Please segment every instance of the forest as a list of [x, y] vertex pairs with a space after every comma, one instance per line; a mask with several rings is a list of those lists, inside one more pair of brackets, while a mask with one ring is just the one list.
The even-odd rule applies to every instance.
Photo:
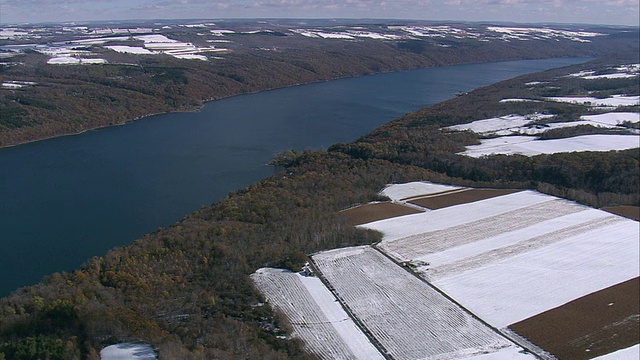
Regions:
[[[151, 343], [161, 359], [312, 359], [300, 342], [290, 338], [286, 319], [271, 310], [248, 277], [258, 268], [268, 266], [298, 269], [306, 260], [307, 255], [321, 250], [377, 242], [381, 234], [352, 227], [338, 211], [383, 197], [377, 194], [386, 184], [421, 180], [465, 186], [501, 188], [532, 188], [594, 206], [639, 205], [640, 178], [638, 149], [615, 152], [587, 152], [532, 156], [491, 156], [477, 159], [456, 155], [465, 145], [479, 142], [479, 136], [471, 132], [444, 132], [441, 127], [514, 112], [552, 112], [560, 118], [580, 116], [586, 109], [578, 105], [543, 102], [500, 103], [501, 97], [540, 97], [548, 95], [525, 85], [544, 78], [560, 89], [555, 93], [575, 94], [592, 90], [593, 83], [561, 76], [577, 71], [639, 61], [637, 47], [585, 64], [528, 75], [479, 89], [434, 106], [404, 116], [348, 144], [335, 144], [326, 151], [288, 151], [275, 157], [273, 165], [280, 169], [278, 173], [184, 217], [182, 221], [147, 235], [131, 244], [90, 259], [76, 271], [52, 274], [35, 286], [22, 288], [0, 300], [0, 359], [99, 359], [100, 348], [123, 341]], [[436, 65], [407, 55], [408, 63], [392, 64], [391, 58], [364, 60], [337, 70], [329, 55], [317, 58], [312, 80], [413, 66]], [[202, 72], [208, 80], [215, 78], [242, 92], [300, 81], [300, 73], [289, 79], [285, 67], [280, 67], [280, 83], [253, 79], [246, 87], [230, 77]], [[89, 82], [96, 81], [87, 68], [66, 68], [62, 70], [43, 69], [48, 77], [65, 83], [64, 71]], [[174, 98], [195, 105], [203, 98], [212, 97], [211, 88], [196, 87], [173, 88], [187, 93]], [[640, 94], [637, 78], [632, 81], [600, 82], [600, 92], [624, 90], [628, 95]], [[237, 69], [230, 65], [225, 71], [250, 80], [258, 67], [275, 60], [254, 58], [252, 67]], [[162, 73], [176, 81], [184, 76], [191, 83], [198, 83], [192, 71], [177, 71]], [[519, 49], [512, 55], [478, 55], [477, 60], [494, 60], [505, 57], [526, 57]], [[89, 86], [80, 98], [104, 96], [105, 92]], [[38, 111], [55, 111], [32, 102], [28, 111], [34, 120]], [[145, 89], [137, 89], [131, 105], [144, 98]], [[563, 51], [557, 48], [543, 55], [557, 56]], [[131, 69], [131, 76], [143, 76], [140, 69]], [[124, 106], [120, 120], [132, 114]], [[146, 72], [160, 71], [146, 63]], [[296, 61], [308, 61], [306, 56], [303, 52]], [[74, 85], [70, 91], [80, 91], [81, 87]], [[464, 61], [447, 58], [447, 63]], [[112, 71], [107, 66], [98, 71]]]

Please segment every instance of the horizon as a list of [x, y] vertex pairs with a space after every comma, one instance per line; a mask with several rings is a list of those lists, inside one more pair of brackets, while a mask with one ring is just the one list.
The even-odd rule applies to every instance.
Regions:
[[640, 24], [632, 25], [597, 23], [573, 22], [550, 22], [546, 21], [532, 22], [522, 22], [503, 20], [472, 20], [450, 19], [435, 20], [427, 19], [393, 18], [363, 18], [335, 17], [331, 18], [275, 17], [219, 17], [217, 18], [152, 18], [146, 19], [142, 18], [120, 19], [86, 20], [52, 21], [30, 22], [15, 22], [7, 23], [0, 21], [0, 27], [51, 25], [88, 25], [92, 24], [99, 25], [131, 23], [140, 23], [159, 22], [164, 23], [175, 22], [184, 23], [189, 22], [218, 21], [222, 22], [229, 21], [299, 21], [352, 22], [360, 24], [371, 22], [390, 22], [394, 21], [405, 22], [411, 22], [453, 24], [470, 24], [513, 25], [522, 26], [526, 25], [539, 26], [595, 26], [629, 28], [640, 28]]
[[595, 25], [640, 27], [640, 5], [637, 0], [543, 0], [536, 2], [529, 0], [401, 0], [390, 2], [383, 0], [241, 0], [225, 1], [183, 0], [173, 1], [159, 0], [0, 0], [0, 22], [3, 26], [17, 24], [77, 23], [141, 21], [187, 21], [200, 19], [213, 20], [285, 19], [324, 20], [394, 20], [417, 21], [490, 23]]

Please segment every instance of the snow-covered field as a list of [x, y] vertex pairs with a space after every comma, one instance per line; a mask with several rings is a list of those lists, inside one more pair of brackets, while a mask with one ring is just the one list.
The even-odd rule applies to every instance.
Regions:
[[[377, 342], [395, 359], [512, 359], [533, 357], [441, 294], [436, 288], [445, 293], [488, 324], [509, 334], [508, 326], [602, 289], [637, 277], [640, 272], [639, 226], [638, 222], [562, 199], [528, 190], [416, 214], [373, 222], [361, 226], [383, 232], [383, 240], [376, 247], [398, 262], [409, 264], [415, 272], [432, 284], [434, 288], [370, 246], [363, 246], [330, 250], [312, 255], [314, 264], [342, 303]], [[365, 358], [380, 356], [339, 305], [319, 279], [276, 269], [260, 269], [252, 277], [274, 307], [283, 311], [290, 319], [297, 335], [324, 358], [357, 357], [350, 352]], [[455, 193], [465, 188], [422, 182], [388, 185], [381, 193], [401, 202], [409, 198]], [[607, 360], [627, 358], [639, 352], [637, 346], [602, 357]]]
[[589, 121], [593, 122], [597, 124], [615, 126], [619, 125], [625, 122], [638, 123], [640, 122], [640, 113], [626, 112], [611, 112], [607, 113], [592, 115], [587, 115], [581, 116], [581, 119], [585, 121]]
[[[470, 123], [451, 126], [442, 128], [449, 131], [471, 131], [484, 136], [498, 136], [500, 137], [481, 140], [481, 144], [468, 146], [466, 151], [460, 154], [475, 157], [500, 154], [510, 155], [515, 154], [530, 156], [563, 152], [624, 150], [640, 147], [640, 136], [636, 135], [611, 134], [603, 135], [587, 135], [564, 138], [541, 140], [536, 136], [553, 129], [568, 128], [585, 125], [602, 128], [617, 129], [636, 134], [640, 134], [638, 130], [626, 126], [627, 123], [636, 124], [640, 121], [640, 113], [628, 112], [608, 112], [605, 113], [581, 116], [579, 120], [566, 122], [548, 122], [555, 116], [542, 114], [520, 115], [516, 114], [474, 121]], [[624, 105], [622, 96], [608, 99], [580, 98], [557, 98], [581, 103], [587, 99], [600, 101], [594, 105], [610, 104]], [[639, 97], [625, 97], [625, 101], [631, 99], [637, 103]], [[511, 101], [526, 101], [526, 99], [507, 99]]]
[[153, 52], [147, 49], [142, 47], [138, 47], [121, 45], [114, 45], [110, 46], [106, 46], [104, 47], [114, 51], [122, 53], [143, 54], [148, 55], [155, 54], [155, 52]]
[[481, 144], [475, 145], [467, 146], [467, 150], [459, 154], [474, 157], [479, 157], [488, 155], [503, 154], [509, 155], [513, 154], [517, 154], [529, 156], [567, 152], [592, 151], [603, 151], [632, 149], [640, 147], [640, 136], [636, 135], [600, 134], [576, 136], [568, 138], [541, 140], [534, 136], [507, 136], [481, 140]]
[[469, 123], [445, 127], [444, 129], [455, 131], [471, 131], [483, 135], [496, 135], [500, 136], [517, 135], [533, 135], [540, 134], [552, 129], [572, 127], [583, 125], [590, 125], [595, 127], [610, 128], [618, 128], [626, 122], [635, 123], [640, 122], [640, 113], [626, 112], [609, 112], [607, 113], [580, 116], [580, 120], [565, 122], [548, 122], [544, 120], [554, 119], [554, 115], [536, 114], [523, 115], [513, 114], [500, 117], [478, 120]]
[[558, 102], [564, 102], [588, 105], [589, 106], [604, 106], [608, 107], [631, 106], [640, 104], [640, 96], [613, 95], [608, 98], [580, 97], [570, 97], [566, 96], [558, 97], [549, 97], [545, 99]]
[[153, 360], [157, 359], [155, 352], [150, 345], [144, 344], [120, 343], [103, 348], [100, 352], [100, 358], [103, 360]]
[[402, 184], [393, 184], [386, 187], [381, 191], [381, 195], [386, 196], [395, 201], [397, 201], [408, 198], [421, 195], [426, 195], [459, 189], [462, 188], [457, 186], [439, 184], [428, 182], [419, 182], [413, 182]]
[[596, 72], [591, 70], [582, 71], [577, 73], [569, 74], [568, 77], [578, 77], [584, 79], [590, 80], [601, 79], [609, 79], [632, 78], [637, 77], [640, 73], [640, 64], [631, 64], [629, 65], [624, 65], [611, 69], [611, 73], [601, 74], [596, 74]]
[[556, 39], [561, 38], [579, 42], [590, 42], [593, 37], [601, 36], [604, 34], [593, 32], [577, 31], [573, 31], [557, 29], [532, 27], [505, 27], [491, 26], [486, 29], [493, 31], [502, 35], [502, 39], [507, 40], [518, 40], [541, 39]]
[[17, 89], [26, 87], [30, 86], [34, 86], [38, 83], [34, 82], [28, 81], [21, 81], [15, 80], [13, 81], [6, 81], [1, 83], [0, 87], [8, 89]]
[[369, 246], [363, 246], [326, 251], [315, 255], [313, 259], [319, 269], [341, 299], [394, 359], [460, 359], [501, 354], [505, 357], [530, 358], [528, 354], [518, 353], [518, 348], [514, 344], [479, 321], [442, 295], [437, 291]]
[[301, 275], [287, 270], [268, 268], [263, 268], [256, 271], [251, 277], [271, 305], [285, 314], [293, 327], [293, 335], [303, 340], [310, 351], [324, 359], [383, 359], [383, 357], [351, 319], [328, 289], [323, 285], [319, 278]]
[[[206, 52], [225, 52], [229, 50], [213, 46], [199, 47], [193, 44], [178, 41], [161, 34], [138, 34], [135, 28], [126, 36], [107, 36], [95, 37], [95, 33], [87, 34], [87, 38], [76, 39], [66, 42], [60, 42], [49, 44], [36, 44], [26, 45], [24, 49], [29, 48], [51, 57], [47, 63], [57, 65], [82, 65], [107, 63], [106, 59], [96, 58], [97, 54], [87, 49], [91, 46], [100, 45], [107, 49], [122, 53], [127, 53], [139, 55], [152, 55], [165, 54], [182, 59], [194, 59], [207, 61], [208, 57], [202, 54]], [[143, 46], [112, 45], [108, 43], [132, 41], [131, 40], [144, 41]]]
[[594, 358], [594, 360], [633, 360], [640, 359], [640, 346], [639, 344], [623, 349], [617, 351], [612, 353]]
[[453, 131], [464, 131], [466, 130], [485, 135], [492, 134], [496, 134], [500, 135], [500, 132], [505, 130], [512, 133], [532, 123], [543, 120], [553, 118], [553, 115], [536, 114], [524, 115], [513, 114], [505, 116], [474, 121], [470, 123], [451, 126], [444, 128]]
[[408, 261], [417, 264], [416, 271], [477, 315], [495, 327], [502, 328], [601, 289], [637, 277], [640, 272], [640, 251], [638, 244], [640, 229], [637, 222], [561, 199], [531, 191], [524, 191], [494, 198], [362, 225], [362, 227], [383, 231], [384, 236], [379, 248], [400, 261]]

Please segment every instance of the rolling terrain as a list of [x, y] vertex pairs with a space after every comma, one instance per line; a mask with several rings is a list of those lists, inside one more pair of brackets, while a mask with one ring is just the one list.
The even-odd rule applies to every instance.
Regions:
[[637, 33], [633, 28], [593, 26], [502, 26], [487, 24], [453, 24], [407, 21], [373, 21], [271, 20], [265, 21], [210, 20], [206, 21], [171, 21], [73, 24], [9, 25], [0, 28], [0, 146], [6, 146], [128, 122], [150, 114], [198, 109], [205, 101], [256, 91], [324, 80], [415, 68], [506, 60], [577, 56], [605, 56], [623, 48], [632, 51], [638, 48]]
[[[422, 36], [443, 53], [402, 50], [415, 67], [465, 61], [486, 61], [512, 56], [607, 55], [588, 63], [524, 76], [480, 89], [397, 119], [349, 144], [336, 144], [327, 151], [292, 151], [277, 158], [282, 171], [193, 214], [173, 226], [156, 231], [128, 245], [92, 259], [74, 272], [53, 274], [36, 286], [23, 288], [0, 300], [0, 354], [6, 358], [97, 358], [100, 350], [115, 343], [148, 342], [161, 358], [221, 358], [305, 359], [314, 357], [297, 337], [285, 310], [267, 303], [250, 276], [260, 268], [286, 268], [298, 272], [308, 256], [332, 249], [380, 243], [379, 248], [388, 247], [420, 275], [450, 291], [459, 304], [487, 317], [483, 326], [460, 307], [449, 309], [469, 336], [465, 349], [442, 347], [439, 354], [423, 353], [432, 349], [416, 348], [406, 355], [384, 325], [386, 320], [368, 307], [366, 294], [354, 295], [360, 288], [346, 283], [335, 288], [340, 295], [358, 302], [353, 312], [369, 319], [363, 322], [383, 337], [382, 345], [400, 357], [435, 356], [449, 353], [479, 355], [476, 349], [508, 349], [507, 357], [522, 352], [494, 330], [518, 332], [549, 352], [576, 350], [547, 348], [538, 330], [548, 322], [573, 312], [571, 303], [604, 290], [603, 299], [614, 299], [608, 287], [629, 291], [635, 284], [625, 284], [635, 269], [625, 265], [626, 273], [591, 284], [583, 280], [597, 269], [588, 266], [597, 260], [607, 266], [608, 250], [623, 252], [632, 243], [627, 230], [637, 230], [637, 223], [588, 207], [639, 206], [639, 149], [469, 156], [461, 153], [489, 138], [504, 135], [446, 128], [494, 118], [514, 119], [512, 126], [491, 131], [541, 127], [560, 128], [563, 132], [546, 134], [552, 140], [591, 135], [636, 136], [634, 118], [612, 130], [612, 113], [638, 113], [637, 103], [594, 108], [591, 103], [558, 102], [547, 97], [638, 97], [638, 77], [583, 78], [620, 72], [617, 68], [640, 63], [632, 36], [624, 31], [593, 36], [597, 29], [581, 29], [590, 35], [558, 35], [550, 42], [551, 31], [534, 31], [527, 27], [487, 27], [483, 33], [495, 35], [487, 43], [449, 27], [436, 30], [454, 43], [440, 43], [442, 36]], [[480, 282], [488, 289], [499, 285], [489, 281], [500, 266], [525, 268], [522, 261], [538, 263], [544, 276], [554, 273], [549, 261], [578, 242], [576, 234], [589, 235], [583, 245], [595, 250], [561, 263], [565, 271], [579, 270], [574, 279], [581, 287], [564, 286], [568, 292], [544, 292], [551, 299], [540, 308], [518, 307], [504, 317], [490, 307], [492, 291], [479, 297]], [[402, 236], [392, 241], [376, 231], [352, 225], [370, 221], [371, 216], [346, 218], [341, 212], [361, 204], [409, 198], [411, 215], [395, 212], [395, 219], [432, 216], [487, 202], [494, 205], [495, 214], [463, 212], [463, 216], [444, 217], [460, 224], [426, 221], [442, 228], [417, 229], [398, 225]], [[295, 38], [323, 46], [343, 48], [348, 57], [357, 49], [384, 45], [395, 55], [394, 40], [372, 38], [384, 34], [412, 33], [403, 29], [377, 30], [360, 41], [350, 30], [311, 26], [286, 27], [305, 31], [285, 36], [254, 34], [275, 42]], [[67, 81], [59, 72], [88, 72], [96, 66], [47, 64], [42, 78], [15, 75], [29, 67], [20, 65], [3, 67], [3, 97], [34, 95], [42, 81]], [[443, 243], [428, 241], [433, 232], [446, 236], [445, 227], [461, 231], [471, 223], [478, 234], [466, 243], [453, 235]], [[170, 54], [152, 54], [148, 61], [187, 62], [209, 67], [218, 59], [208, 58], [178, 59]], [[54, 57], [30, 49], [3, 60], [47, 62]], [[292, 277], [284, 290], [295, 290], [306, 297], [316, 285]], [[328, 77], [356, 75], [340, 68], [337, 61], [321, 63], [335, 72], [315, 71]], [[337, 310], [318, 319], [325, 331], [344, 318]], [[623, 244], [604, 244], [597, 232], [619, 231]], [[345, 270], [316, 254], [328, 278]], [[557, 126], [551, 124], [596, 120], [611, 125], [604, 127]], [[15, 115], [34, 110], [14, 99], [3, 100]], [[517, 192], [466, 193], [468, 187], [524, 190]], [[350, 260], [356, 268], [380, 254], [367, 252]], [[377, 283], [379, 275], [373, 268], [358, 285], [363, 287]], [[409, 185], [379, 193], [387, 184], [408, 183], [430, 181], [421, 185]], [[442, 299], [429, 290], [426, 295], [417, 289], [412, 299]], [[396, 312], [397, 305], [380, 296], [380, 308]], [[366, 58], [380, 67], [361, 72], [393, 70], [394, 66]], [[398, 267], [408, 282], [426, 283]], [[525, 235], [521, 244], [503, 236], [508, 233]], [[144, 48], [143, 41], [129, 43], [108, 45]], [[459, 56], [476, 44], [477, 57]], [[541, 223], [554, 225], [543, 229], [551, 236], [539, 238]], [[438, 201], [428, 197], [440, 191], [449, 195]], [[343, 66], [361, 65], [336, 55]], [[160, 34], [177, 41], [189, 42], [169, 32]], [[618, 313], [623, 320], [634, 316], [625, 312], [633, 303]], [[593, 321], [594, 331], [612, 323]], [[549, 116], [524, 120], [520, 118], [536, 113]], [[561, 224], [553, 222], [558, 215], [572, 221]], [[232, 58], [243, 51], [237, 49], [225, 56]], [[502, 262], [491, 255], [507, 253]], [[424, 211], [428, 203], [441, 210]], [[633, 264], [630, 250], [623, 257]], [[421, 238], [416, 242], [404, 241], [411, 236]], [[536, 101], [500, 101], [506, 99], [527, 99]], [[467, 205], [464, 196], [478, 200]], [[270, 66], [255, 73], [268, 74]], [[498, 239], [499, 247], [486, 239]], [[421, 34], [434, 34], [424, 27]], [[163, 69], [156, 76], [170, 75]], [[201, 99], [212, 95], [203, 90]], [[523, 272], [519, 279], [533, 277]], [[544, 287], [540, 278], [535, 289]], [[602, 355], [615, 349], [598, 350]], [[436, 274], [429, 279], [431, 266]], [[514, 288], [513, 303], [519, 293]], [[546, 311], [555, 311], [538, 319]]]

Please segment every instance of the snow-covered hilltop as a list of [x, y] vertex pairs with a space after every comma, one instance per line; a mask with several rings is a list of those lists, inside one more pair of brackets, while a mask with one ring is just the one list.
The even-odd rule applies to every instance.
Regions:
[[[232, 44], [231, 49], [243, 48], [242, 35], [268, 34], [288, 37], [294, 41], [299, 37], [340, 41], [361, 41], [366, 40], [389, 41], [425, 41], [434, 46], [450, 47], [461, 41], [490, 42], [532, 41], [565, 41], [587, 43], [595, 38], [608, 35], [606, 31], [571, 27], [525, 26], [521, 27], [472, 24], [445, 25], [439, 24], [418, 24], [396, 25], [392, 24], [322, 25], [288, 21], [274, 21], [239, 25], [214, 22], [186, 22], [180, 23], [165, 23], [157, 22], [146, 24], [87, 25], [67, 24], [43, 26], [37, 25], [11, 25], [0, 28], [0, 59], [13, 56], [28, 50], [32, 50], [51, 56], [49, 64], [77, 65], [100, 64], [109, 62], [98, 54], [90, 50], [96, 46], [113, 51], [141, 55], [158, 55], [165, 54], [181, 59], [210, 60], [216, 58], [217, 54], [227, 52], [230, 48], [213, 46], [212, 43]], [[172, 38], [171, 33], [189, 37], [193, 41], [184, 41]]]

